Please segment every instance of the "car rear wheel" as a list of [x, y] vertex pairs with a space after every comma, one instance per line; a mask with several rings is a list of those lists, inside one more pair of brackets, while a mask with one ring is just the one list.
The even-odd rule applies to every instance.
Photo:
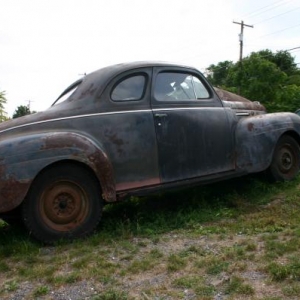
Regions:
[[69, 164], [67, 165], [60, 165], [47, 170], [39, 175], [33, 183], [28, 195], [23, 205], [22, 210], [23, 221], [33, 236], [39, 240], [46, 243], [52, 243], [61, 239], [72, 239], [85, 236], [89, 234], [95, 229], [101, 218], [103, 205], [99, 184], [93, 174], [87, 169], [74, 165]]
[[300, 167], [300, 149], [298, 144], [296, 140], [289, 136], [285, 135], [280, 138], [276, 146], [271, 164], [269, 168], [269, 172], [271, 179], [278, 181], [286, 181], [294, 179], [298, 175]]

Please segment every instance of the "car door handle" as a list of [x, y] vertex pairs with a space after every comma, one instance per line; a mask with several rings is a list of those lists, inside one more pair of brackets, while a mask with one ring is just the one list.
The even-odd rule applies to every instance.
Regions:
[[165, 113], [157, 113], [156, 112], [155, 117], [161, 117], [159, 118], [164, 117], [165, 117], [168, 115]]

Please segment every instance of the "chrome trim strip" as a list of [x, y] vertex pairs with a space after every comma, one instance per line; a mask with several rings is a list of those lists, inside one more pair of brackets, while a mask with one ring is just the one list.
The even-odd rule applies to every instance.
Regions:
[[1, 131], [0, 132], [1, 133], [15, 129], [16, 129], [28, 126], [46, 123], [51, 122], [53, 122], [65, 120], [70, 120], [78, 118], [92, 117], [96, 116], [107, 115], [117, 114], [128, 113], [145, 112], [149, 112], [152, 110], [148, 109], [146, 110], [140, 110], [126, 111], [110, 112], [98, 113], [81, 115], [77, 115], [68, 117], [51, 119], [47, 120], [38, 121], [30, 123], [28, 123], [20, 125], [5, 129]]
[[241, 113], [236, 113], [236, 116], [250, 116], [250, 113], [244, 112], [239, 112]]
[[34, 125], [41, 124], [49, 122], [53, 122], [66, 120], [70, 120], [80, 118], [92, 117], [97, 116], [101, 116], [119, 114], [134, 113], [147, 112], [168, 111], [192, 110], [199, 110], [207, 108], [212, 109], [217, 108], [221, 108], [219, 107], [175, 107], [177, 108], [172, 107], [170, 108], [160, 108], [148, 109], [136, 110], [120, 111], [108, 112], [89, 114], [71, 116], [62, 118], [58, 118], [33, 122], [15, 126], [10, 128], [5, 129], [0, 131], [0, 134], [9, 131], [16, 129]]
[[174, 107], [170, 108], [158, 108], [152, 109], [153, 112], [160, 111], [172, 111], [189, 110], [195, 110], [210, 109], [214, 109], [223, 108], [224, 110], [224, 107], [214, 107], [206, 106], [208, 107], [202, 106], [204, 107], [180, 107], [172, 108]]

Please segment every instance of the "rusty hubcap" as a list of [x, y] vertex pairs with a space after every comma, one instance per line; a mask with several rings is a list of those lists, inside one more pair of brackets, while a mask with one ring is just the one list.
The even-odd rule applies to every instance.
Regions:
[[62, 231], [69, 231], [77, 227], [83, 223], [88, 213], [89, 206], [88, 205], [88, 197], [84, 190], [80, 186], [75, 183], [67, 181], [60, 181], [54, 183], [46, 189], [43, 193], [41, 197], [40, 205], [40, 209], [42, 220], [51, 228], [55, 230]]
[[288, 173], [293, 167], [294, 161], [294, 157], [293, 152], [290, 148], [290, 147], [285, 146], [280, 150], [279, 161], [279, 165], [280, 171], [284, 173]]

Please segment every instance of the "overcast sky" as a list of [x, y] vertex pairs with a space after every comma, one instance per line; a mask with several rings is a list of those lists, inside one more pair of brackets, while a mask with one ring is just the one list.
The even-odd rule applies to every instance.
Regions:
[[294, 49], [289, 52], [295, 57], [296, 63], [300, 63], [300, 0], [134, 0], [0, 0], [0, 91], [6, 91], [7, 102], [6, 111], [10, 117], [19, 105], [28, 105], [30, 100], [30, 109], [38, 111], [48, 108], [60, 93], [70, 84], [81, 77], [83, 73], [88, 73], [105, 66], [117, 63], [140, 60], [157, 60], [177, 62], [195, 66], [203, 72], [210, 65], [226, 60], [236, 62], [239, 58], [239, 37], [241, 27], [232, 21], [241, 22], [255, 27], [244, 27], [244, 57], [254, 51], [269, 49], [273, 51]]

